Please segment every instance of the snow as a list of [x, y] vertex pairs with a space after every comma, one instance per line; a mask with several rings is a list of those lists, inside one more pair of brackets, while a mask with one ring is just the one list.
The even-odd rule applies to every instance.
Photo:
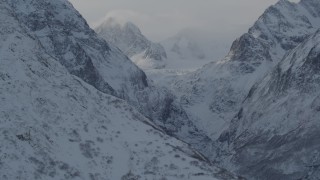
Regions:
[[[125, 57], [119, 50], [112, 46], [107, 50], [105, 42], [95, 37], [92, 30], [88, 29], [85, 22], [67, 1], [27, 1], [1, 1], [0, 6], [0, 122], [0, 179], [98, 179], [117, 179], [139, 177], [145, 179], [191, 179], [225, 177], [234, 178], [232, 174], [210, 164], [195, 150], [185, 143], [167, 135], [161, 128], [141, 114], [125, 100], [100, 91], [95, 87], [76, 75], [71, 73], [69, 67], [64, 62], [72, 63], [81, 61], [83, 57], [70, 51], [58, 55], [54, 51], [57, 45], [49, 37], [58, 32], [56, 40], [65, 42], [69, 47], [78, 42], [85, 51], [85, 55], [90, 58], [102, 77], [116, 90], [126, 87], [131, 90], [130, 79], [135, 78], [137, 73], [142, 72]], [[29, 15], [38, 8], [50, 8], [46, 11], [53, 13], [52, 21], [46, 20], [45, 24], [49, 22], [63, 22], [67, 19], [74, 22], [67, 26], [63, 24], [52, 29], [45, 25], [41, 30], [36, 28], [32, 22], [26, 24], [25, 16]], [[72, 28], [74, 24], [76, 30], [66, 36], [58, 30]], [[136, 87], [141, 83], [139, 79], [134, 81]], [[43, 11], [36, 11], [44, 18]], [[58, 7], [60, 15], [54, 15]], [[103, 53], [97, 50], [102, 49]]]
[[164, 49], [160, 44], [154, 43], [149, 40], [142, 34], [140, 30], [137, 26], [130, 22], [123, 22], [114, 17], [109, 17], [94, 29], [97, 33], [97, 34], [108, 42], [115, 45], [133, 61], [138, 66], [143, 69], [159, 69], [165, 67], [165, 63], [164, 61], [167, 57], [166, 53]]
[[[228, 131], [234, 133], [231, 145], [236, 150], [240, 146], [242, 150], [241, 155], [246, 158], [250, 153], [256, 152], [262, 155], [251, 158], [249, 163], [246, 159], [235, 157], [235, 161], [241, 164], [260, 166], [264, 166], [272, 171], [276, 171], [273, 176], [282, 175], [284, 179], [294, 179], [305, 176], [316, 179], [319, 175], [319, 169], [307, 169], [304, 164], [314, 164], [314, 160], [318, 162], [318, 144], [319, 113], [316, 109], [319, 105], [319, 93], [317, 90], [319, 87], [319, 73], [316, 69], [315, 59], [319, 53], [319, 30], [302, 43], [287, 54], [287, 55], [267, 76], [257, 83], [254, 91], [250, 97], [246, 99], [242, 106], [243, 107], [242, 116], [233, 122]], [[257, 174], [251, 174], [255, 177], [266, 176], [263, 172], [261, 175]], [[244, 167], [240, 167], [240, 169], [246, 171]]]
[[[316, 108], [318, 94], [316, 92], [319, 74], [313, 73], [318, 65], [316, 61], [310, 62], [310, 54], [317, 58], [319, 38], [313, 35], [319, 28], [319, 16], [311, 13], [310, 8], [317, 9], [313, 7], [320, 4], [317, 0], [312, 6], [305, 6], [306, 2], [311, 2], [311, 0], [306, 0], [299, 3], [291, 3], [287, 1], [282, 1], [269, 8], [265, 12], [248, 32], [234, 42], [228, 55], [220, 60], [211, 62], [200, 68], [196, 65], [202, 61], [190, 54], [184, 57], [176, 53], [171, 65], [167, 62], [167, 69], [146, 71], [147, 76], [157, 83], [170, 89], [175, 93], [183, 107], [196, 126], [211, 138], [220, 141], [227, 132], [228, 140], [221, 144], [217, 151], [228, 155], [215, 158], [215, 162], [221, 160], [221, 165], [226, 168], [234, 170], [241, 174], [258, 179], [269, 177], [273, 179], [292, 179], [304, 176], [294, 175], [308, 173], [310, 171], [300, 164], [310, 164], [310, 152], [318, 148], [317, 143], [306, 139], [317, 139], [317, 130], [318, 126], [314, 118], [319, 116], [310, 107]], [[292, 88], [285, 92], [281, 90], [292, 86], [283, 80], [288, 76], [289, 82], [291, 77], [296, 77], [298, 82], [292, 84], [298, 85], [310, 82], [306, 87]], [[174, 49], [182, 51], [179, 46], [186, 48], [188, 44], [186, 38], [182, 39]], [[293, 148], [299, 148], [304, 140], [308, 142], [305, 152]], [[165, 45], [168, 55], [168, 61], [172, 56], [169, 51], [173, 46]], [[270, 172], [260, 171], [261, 166], [270, 168]], [[274, 141], [283, 142], [283, 146], [277, 148]], [[313, 170], [313, 177], [317, 177], [319, 170]], [[289, 160], [274, 160], [283, 157]], [[229, 144], [234, 137], [234, 144]], [[294, 162], [288, 159], [298, 159]], [[305, 95], [306, 91], [312, 95]], [[296, 144], [292, 145], [291, 140]], [[293, 154], [298, 153], [299, 157]], [[249, 99], [249, 103], [245, 103]]]
[[[184, 102], [186, 98], [190, 103], [183, 106], [199, 128], [210, 134], [213, 139], [216, 139], [227, 126], [230, 121], [238, 112], [241, 104], [254, 84], [258, 82], [276, 66], [289, 50], [283, 48], [288, 44], [294, 48], [300, 42], [290, 41], [285, 41], [277, 42], [276, 37], [283, 39], [291, 39], [308, 36], [308, 34], [315, 32], [319, 25], [319, 18], [313, 16], [300, 4], [293, 3], [286, 1], [282, 1], [267, 9], [265, 13], [261, 16], [247, 34], [237, 40], [234, 44], [238, 41], [241, 43], [252, 42], [252, 44], [241, 44], [230, 51], [228, 55], [220, 60], [215, 60], [211, 59], [211, 62], [206, 60], [197, 59], [197, 55], [202, 48], [196, 47], [193, 39], [182, 33], [164, 43], [168, 54], [168, 58], [167, 69], [161, 70], [147, 70], [146, 72], [149, 78], [159, 84], [167, 87], [173, 91]], [[242, 47], [246, 48], [256, 56], [249, 55], [245, 57], [238, 58], [238, 50]], [[289, 25], [280, 29], [287, 31], [279, 33], [278, 24], [283, 23]], [[253, 68], [249, 73], [240, 71], [242, 66]], [[191, 50], [185, 50], [192, 45], [196, 52], [194, 56]], [[210, 107], [214, 106], [218, 107], [218, 111], [213, 111]], [[234, 103], [234, 106], [229, 106], [227, 102]], [[180, 51], [172, 52], [172, 49]], [[241, 53], [246, 53], [244, 49]], [[222, 112], [219, 111], [222, 107]], [[246, 40], [241, 41], [242, 38]], [[207, 65], [201, 66], [207, 63]]]
[[[138, 27], [131, 23], [119, 23], [110, 18], [95, 30], [108, 42], [99, 38], [67, 1], [4, 0], [0, 4], [0, 128], [0, 179], [173, 179], [237, 179], [233, 174], [210, 163], [214, 162], [228, 169], [255, 179], [297, 179], [303, 177], [318, 178], [320, 171], [316, 166], [319, 162], [319, 109], [320, 105], [319, 84], [320, 21], [319, 0], [302, 0], [299, 4], [283, 0], [266, 10], [249, 31], [234, 42], [228, 54], [224, 57], [228, 46], [216, 45], [219, 41], [204, 42], [191, 32], [182, 32], [160, 44], [151, 42], [143, 36]], [[144, 69], [149, 79], [145, 75], [136, 65]]]
[[132, 56], [131, 59], [137, 66], [144, 70], [153, 69], [160, 69], [165, 67], [166, 65], [166, 63], [165, 62], [152, 59], [153, 58], [144, 57], [146, 53], [146, 51], [144, 51], [140, 53]]

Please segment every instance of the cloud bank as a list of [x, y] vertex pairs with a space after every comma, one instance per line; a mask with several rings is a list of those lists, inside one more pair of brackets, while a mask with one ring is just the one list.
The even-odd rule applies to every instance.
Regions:
[[189, 28], [200, 29], [207, 32], [213, 36], [211, 37], [223, 37], [236, 38], [246, 31], [263, 12], [267, 7], [277, 2], [277, 0], [200, 0], [198, 1], [192, 0], [109, 0], [70, 0], [73, 4], [87, 20], [91, 26], [95, 26], [106, 18], [109, 17], [114, 17], [123, 22], [130, 21], [138, 25], [144, 34], [149, 38], [156, 41], [160, 41], [173, 35], [183, 29]]

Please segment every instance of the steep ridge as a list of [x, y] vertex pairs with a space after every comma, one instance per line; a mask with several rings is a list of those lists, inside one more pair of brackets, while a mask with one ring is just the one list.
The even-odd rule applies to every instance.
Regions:
[[138, 27], [134, 24], [130, 22], [122, 23], [118, 22], [115, 17], [110, 17], [95, 28], [95, 30], [99, 36], [103, 38], [107, 41], [115, 45], [123, 52], [129, 57], [130, 57], [133, 62], [143, 69], [157, 69], [165, 67], [165, 60], [167, 56], [166, 52], [162, 45], [158, 43], [154, 43], [149, 40], [143, 35]]
[[271, 73], [253, 87], [238, 114], [232, 121], [230, 127], [220, 138], [227, 152], [223, 152], [233, 154], [230, 158], [231, 162], [237, 166], [238, 171], [254, 179], [318, 179], [320, 175], [319, 137], [320, 97], [319, 91], [320, 83], [320, 28], [316, 33], [312, 35], [304, 42], [289, 53], [286, 56], [274, 69]]
[[203, 153], [211, 154], [213, 148], [215, 143], [194, 125], [179, 103], [171, 92], [164, 88], [155, 87], [147, 78], [143, 71], [131, 62], [119, 49], [108, 43], [97, 35], [87, 24], [81, 16], [72, 6], [72, 5], [64, 0], [55, 1], [41, 0], [23, 0], [25, 1], [13, 0], [8, 1], [4, 0], [2, 2], [7, 7], [8, 11], [19, 23], [20, 28], [26, 33], [37, 41], [51, 57], [58, 60], [72, 74], [80, 78], [100, 91], [117, 97], [125, 100], [131, 105], [135, 107], [138, 111], [164, 129], [167, 133], [185, 141], [190, 144]]
[[[23, 22], [24, 12], [31, 11], [38, 13], [40, 9], [34, 10], [39, 4], [41, 8], [48, 8], [48, 13], [59, 10], [59, 14], [72, 22], [76, 20], [67, 18], [75, 12], [67, 1], [61, 0], [52, 2], [43, 0], [33, 1], [12, 1], [0, 0], [0, 127], [1, 131], [0, 152], [0, 178], [5, 180], [18, 179], [107, 179], [163, 179], [167, 177], [171, 179], [216, 179], [231, 179], [235, 177], [222, 169], [210, 166], [201, 155], [180, 141], [166, 135], [153, 123], [124, 101], [113, 96], [106, 94], [85, 82], [85, 76], [80, 76], [83, 80], [78, 77], [72, 66], [65, 66], [63, 55], [58, 59], [43, 42], [46, 35], [39, 40], [40, 32], [30, 32]], [[110, 51], [105, 52], [120, 57], [123, 55]], [[68, 26], [57, 26], [56, 28], [68, 29]], [[80, 59], [70, 58], [69, 63]], [[39, 22], [41, 15], [37, 21], [36, 17], [33, 22]], [[51, 21], [55, 23], [55, 18], [51, 17]], [[71, 41], [75, 41], [75, 37], [71, 36]], [[79, 30], [79, 34], [85, 33]], [[60, 40], [59, 35], [55, 39]], [[100, 48], [99, 43], [95, 47]], [[135, 70], [134, 66], [130, 69]]]
[[[21, 27], [27, 32], [34, 35], [49, 54], [58, 59], [62, 65], [66, 67], [70, 73], [79, 77], [99, 90], [106, 93], [115, 94], [120, 97], [129, 93], [120, 91], [138, 90], [147, 87], [147, 81], [145, 75], [140, 69], [136, 67], [118, 50], [97, 37], [93, 30], [90, 29], [86, 22], [82, 19], [80, 14], [74, 9], [71, 4], [61, 1], [52, 2], [39, 0], [35, 1], [28, 0], [22, 1], [12, 0], [14, 1], [7, 1], [12, 10], [10, 13], [21, 23]], [[118, 73], [118, 69], [123, 69], [124, 73]]]
[[293, 3], [286, 0], [281, 0], [276, 4], [268, 8], [249, 31], [234, 42], [228, 55], [221, 61], [210, 63], [194, 73], [179, 77], [171, 83], [171, 88], [177, 92], [189, 116], [199, 120], [194, 121], [198, 127], [206, 132], [212, 138], [218, 138], [221, 132], [228, 126], [229, 122], [237, 113], [240, 108], [241, 104], [249, 92], [250, 88], [258, 81], [262, 79], [283, 57], [287, 52], [295, 47], [320, 27], [320, 17], [318, 14], [318, 6], [320, 9], [320, 2], [311, 0], [304, 0], [299, 3]]

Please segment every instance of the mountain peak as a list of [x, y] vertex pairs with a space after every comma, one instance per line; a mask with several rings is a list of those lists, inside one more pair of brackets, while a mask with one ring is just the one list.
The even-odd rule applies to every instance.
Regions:
[[109, 17], [96, 29], [103, 28], [107, 28], [125, 31], [132, 31], [132, 33], [138, 34], [142, 34], [139, 28], [133, 23], [129, 21], [125, 21], [118, 19], [120, 18], [113, 17]]
[[292, 2], [291, 2], [288, 0], [280, 0], [275, 4], [278, 5], [285, 5], [296, 4]]
[[98, 35], [99, 35], [107, 41], [115, 45], [131, 59], [135, 63], [142, 69], [157, 68], [163, 68], [165, 64], [164, 64], [163, 60], [167, 58], [165, 50], [160, 44], [154, 43], [149, 40], [144, 36], [140, 30], [134, 23], [127, 21], [121, 21], [113, 17], [107, 18], [107, 20], [97, 27], [95, 29]]
[[119, 19], [115, 17], [109, 17], [95, 29], [100, 30], [103, 28], [114, 29], [120, 31], [132, 31], [132, 33], [141, 34], [142, 34], [140, 29], [133, 23], [129, 21], [124, 21]]
[[[281, 0], [274, 5], [269, 7], [259, 18], [255, 23], [249, 30], [248, 33], [254, 38], [253, 41], [259, 44], [264, 44], [268, 49], [270, 56], [274, 62], [279, 62], [279, 59], [283, 56], [285, 52], [292, 49], [302, 42], [307, 36], [315, 32], [320, 26], [319, 19], [320, 21], [320, 8], [313, 8], [320, 4], [319, 1], [309, 0], [303, 0], [299, 3], [294, 3], [287, 0]], [[242, 48], [245, 50], [240, 52], [242, 53], [248, 51], [248, 48]], [[250, 46], [253, 50], [258, 49]], [[258, 51], [265, 52], [261, 50], [266, 48], [263, 48]], [[315, 5], [311, 6], [309, 5], [314, 3]], [[266, 58], [260, 58], [263, 59], [268, 59]], [[319, 16], [317, 15], [319, 12]]]
[[190, 29], [183, 29], [175, 35], [162, 42], [163, 45], [167, 48], [167, 52], [171, 54], [175, 59], [180, 59], [184, 60], [193, 59], [197, 60], [198, 59], [205, 59], [206, 55], [202, 48], [200, 48], [199, 41], [203, 41], [196, 30]]
[[128, 30], [130, 30], [138, 34], [142, 34], [140, 29], [133, 23], [129, 21], [125, 23], [124, 28]]

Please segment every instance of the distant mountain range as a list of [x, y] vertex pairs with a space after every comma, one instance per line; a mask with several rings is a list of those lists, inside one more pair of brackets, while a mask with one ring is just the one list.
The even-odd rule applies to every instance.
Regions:
[[174, 68], [188, 68], [199, 67], [211, 61], [216, 61], [222, 59], [229, 49], [229, 45], [225, 39], [213, 39], [207, 34], [195, 29], [186, 29], [176, 34], [176, 35], [158, 43], [152, 42], [145, 37], [137, 26], [131, 22], [122, 22], [115, 17], [109, 17], [96, 27], [95, 30], [99, 36], [103, 38], [108, 42], [115, 45], [137, 65], [144, 70]]
[[217, 61], [223, 58], [228, 51], [230, 47], [228, 43], [228, 39], [221, 39], [210, 37], [210, 34], [201, 31], [196, 29], [184, 29], [178, 33], [174, 36], [167, 39], [161, 42], [161, 43], [165, 48], [168, 55], [168, 66], [174, 68], [180, 67], [192, 68], [196, 67], [199, 68], [205, 64], [213, 61]]

